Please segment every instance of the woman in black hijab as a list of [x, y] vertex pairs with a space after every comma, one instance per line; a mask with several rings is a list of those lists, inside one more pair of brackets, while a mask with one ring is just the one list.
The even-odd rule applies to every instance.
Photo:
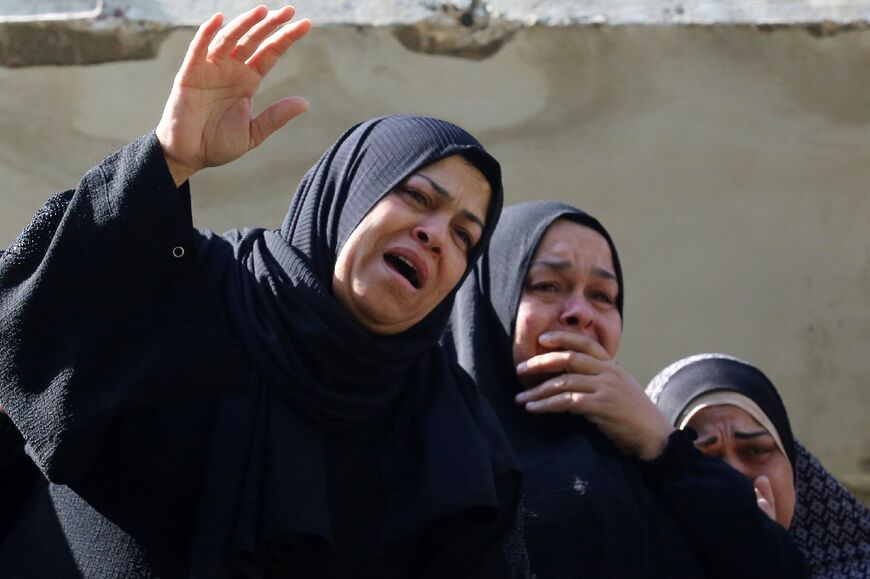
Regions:
[[446, 341], [493, 405], [525, 470], [521, 528], [531, 565], [520, 573], [541, 578], [580, 577], [791, 577], [799, 575], [800, 559], [786, 537], [757, 510], [751, 488], [733, 484], [740, 476], [698, 453], [685, 433], [675, 432], [647, 398], [638, 384], [613, 361], [621, 338], [624, 285], [618, 254], [608, 233], [596, 219], [573, 207], [555, 202], [530, 202], [505, 209], [488, 250], [458, 294]]
[[774, 385], [758, 368], [742, 360], [722, 354], [698, 354], [675, 362], [660, 372], [648, 385], [647, 393], [676, 428], [692, 428], [698, 432], [698, 447], [705, 453], [723, 460], [745, 475], [755, 486], [759, 505], [771, 518], [787, 528], [809, 565], [813, 577], [831, 579], [868, 576], [870, 572], [870, 510], [845, 489], [793, 435], [785, 407]]
[[199, 234], [192, 228], [187, 180], [197, 169], [233, 160], [305, 108], [301, 100], [280, 101], [251, 121], [249, 99], [276, 58], [311, 26], [305, 19], [281, 28], [294, 15], [291, 7], [269, 13], [260, 6], [221, 28], [220, 15], [205, 23], [194, 38], [157, 131], [123, 148], [88, 173], [77, 188], [51, 198], [0, 260], [0, 306], [2, 310], [0, 398], [52, 485], [24, 509], [37, 518], [52, 505], [65, 542], [50, 562], [28, 560], [26, 549], [44, 539], [26, 515], [13, 549], [0, 553], [0, 567], [14, 576], [235, 577], [448, 577], [466, 575], [501, 538], [513, 519], [517, 480], [506, 441], [466, 376], [447, 359], [437, 343], [447, 321], [455, 291], [487, 244], [501, 209], [500, 168], [471, 135], [447, 122], [421, 117], [382, 117], [349, 129], [303, 178], [281, 230]]

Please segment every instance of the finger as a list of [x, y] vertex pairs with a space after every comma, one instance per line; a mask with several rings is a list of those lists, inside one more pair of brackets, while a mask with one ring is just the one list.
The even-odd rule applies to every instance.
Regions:
[[215, 38], [210, 45], [209, 54], [210, 58], [215, 60], [224, 58], [229, 55], [239, 41], [252, 27], [265, 18], [269, 11], [265, 6], [260, 5], [238, 16], [225, 26]]
[[520, 393], [514, 398], [517, 402], [523, 404], [531, 401], [535, 401], [559, 395], [564, 392], [579, 392], [590, 393], [596, 390], [594, 383], [587, 377], [581, 375], [569, 374], [563, 374], [554, 377], [533, 388]]
[[776, 520], [776, 505], [771, 483], [767, 476], [761, 475], [753, 481], [754, 488], [758, 505], [771, 519]]
[[223, 22], [223, 14], [217, 13], [209, 19], [201, 24], [189, 46], [184, 59], [182, 70], [187, 66], [198, 61], [206, 60], [209, 45], [220, 28]]
[[558, 351], [537, 355], [517, 365], [517, 373], [521, 376], [534, 375], [544, 373], [574, 373], [590, 375], [596, 375], [600, 373], [602, 368], [599, 360], [585, 354], [571, 351]]
[[776, 516], [774, 508], [771, 506], [767, 500], [761, 497], [757, 497], [757, 504], [760, 510], [766, 514], [771, 520], [776, 521]]
[[232, 57], [242, 62], [246, 61], [267, 38], [274, 33], [277, 29], [291, 20], [295, 13], [295, 8], [289, 5], [277, 11], [270, 12], [267, 17], [252, 28], [240, 39], [231, 53]]
[[552, 348], [562, 348], [584, 353], [599, 360], [609, 360], [610, 356], [601, 344], [591, 337], [571, 332], [557, 331], [547, 332], [539, 336], [538, 340], [541, 345]]
[[251, 124], [251, 138], [250, 149], [254, 148], [260, 144], [273, 133], [294, 118], [308, 109], [308, 102], [300, 97], [288, 97], [274, 103], [255, 118]]
[[311, 20], [303, 19], [287, 25], [272, 36], [256, 50], [255, 54], [248, 59], [247, 64], [256, 70], [261, 76], [265, 76], [278, 60], [292, 44], [302, 38], [311, 29]]
[[588, 401], [589, 394], [578, 392], [563, 392], [559, 394], [542, 400], [529, 402], [525, 405], [525, 409], [531, 413], [551, 413], [570, 412], [579, 414], [583, 412], [584, 403]]

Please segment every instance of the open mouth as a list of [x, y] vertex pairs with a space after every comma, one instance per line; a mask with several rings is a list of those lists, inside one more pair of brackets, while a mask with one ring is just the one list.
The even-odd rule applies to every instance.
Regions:
[[401, 275], [406, 278], [415, 289], [420, 289], [420, 276], [418, 271], [411, 261], [404, 257], [393, 253], [384, 253], [384, 260]]

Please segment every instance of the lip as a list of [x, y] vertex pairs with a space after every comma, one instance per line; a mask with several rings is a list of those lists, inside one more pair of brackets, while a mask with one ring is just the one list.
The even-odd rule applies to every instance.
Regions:
[[424, 260], [420, 257], [418, 253], [411, 249], [405, 247], [398, 246], [388, 248], [384, 253], [390, 253], [401, 256], [411, 262], [417, 271], [419, 279], [419, 288], [414, 288], [415, 290], [425, 288], [429, 276], [428, 267]]

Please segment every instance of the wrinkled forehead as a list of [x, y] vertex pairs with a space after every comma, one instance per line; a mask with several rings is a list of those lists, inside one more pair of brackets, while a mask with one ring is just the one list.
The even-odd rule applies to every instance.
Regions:
[[688, 407], [706, 398], [718, 396], [736, 396], [746, 402], [737, 404], [745, 409], [754, 409], [753, 416], [772, 433], [776, 432], [781, 438], [783, 451], [792, 459], [793, 436], [785, 407], [773, 384], [759, 369], [738, 359], [713, 355], [702, 355], [681, 366], [660, 385], [657, 394], [651, 395], [666, 417], [676, 426], [680, 416], [685, 416]]
[[414, 173], [452, 156], [458, 156], [480, 173], [488, 184], [491, 198], [497, 196], [499, 204], [487, 203], [491, 208], [496, 205], [500, 210], [501, 189], [500, 174], [497, 163], [487, 154], [473, 137], [460, 128], [445, 122], [433, 119], [413, 117], [388, 117], [375, 124], [357, 145], [342, 152], [348, 157], [340, 166], [342, 182], [340, 189], [346, 191], [346, 199], [340, 206], [337, 253], [364, 218], [383, 197]]
[[565, 217], [561, 217], [553, 221], [544, 232], [532, 253], [529, 268], [541, 261], [547, 262], [574, 258], [581, 254], [594, 260], [600, 265], [605, 266], [613, 273], [613, 255], [610, 247], [605, 237], [598, 231], [587, 225]]
[[381, 179], [377, 182], [360, 181], [352, 186], [340, 217], [340, 234], [337, 254], [351, 235], [369, 213], [391, 192], [403, 184], [416, 177], [422, 179], [429, 187], [442, 191], [459, 208], [479, 219], [484, 233], [492, 229], [494, 223], [497, 219], [496, 208], [498, 204], [493, 202], [495, 188], [492, 182], [474, 162], [461, 153], [453, 153], [440, 157], [435, 157], [418, 166], [402, 167], [393, 166], [381, 174], [392, 173], [392, 177], [386, 180]]

